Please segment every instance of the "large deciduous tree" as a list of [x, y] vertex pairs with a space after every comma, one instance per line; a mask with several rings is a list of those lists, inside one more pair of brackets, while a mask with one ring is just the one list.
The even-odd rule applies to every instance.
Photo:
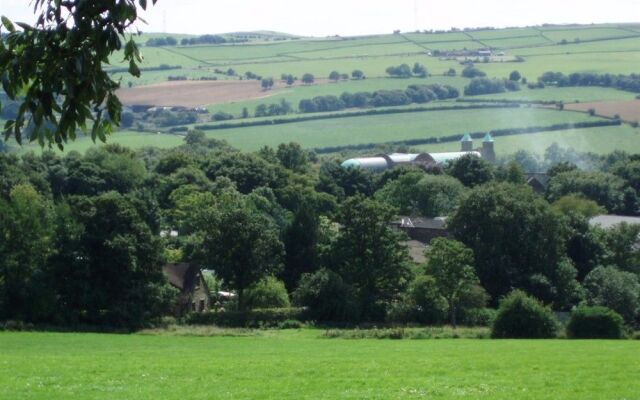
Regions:
[[338, 221], [341, 225], [340, 232], [331, 249], [331, 266], [342, 276], [346, 283], [354, 287], [359, 301], [362, 318], [366, 320], [382, 319], [388, 305], [401, 291], [406, 284], [410, 274], [408, 267], [408, 251], [401, 243], [402, 236], [390, 228], [390, 223], [394, 216], [394, 208], [359, 195], [345, 200], [339, 212]]
[[244, 306], [244, 292], [251, 285], [269, 275], [275, 275], [280, 271], [283, 252], [283, 246], [279, 238], [278, 231], [274, 221], [253, 207], [247, 198], [234, 191], [227, 191], [219, 196], [211, 206], [194, 210], [195, 232], [190, 241], [188, 256], [200, 266], [213, 269], [226, 285], [238, 292], [238, 307]]
[[427, 273], [435, 278], [435, 282], [439, 292], [447, 301], [451, 324], [456, 328], [456, 317], [458, 304], [462, 295], [478, 282], [473, 265], [473, 252], [462, 243], [457, 241], [443, 238], [437, 238], [432, 242], [430, 247], [426, 253], [428, 259], [427, 264]]
[[[540, 278], [553, 287], [549, 290], [554, 293], [566, 274], [560, 267], [565, 251], [566, 226], [560, 215], [553, 211], [547, 202], [538, 196], [527, 186], [501, 183], [481, 186], [474, 189], [455, 214], [448, 222], [449, 227], [455, 237], [474, 251], [476, 270], [482, 284], [493, 297], [494, 302], [514, 288], [530, 290], [542, 283]], [[549, 302], [556, 299], [544, 298]]]
[[[136, 77], [140, 75], [138, 64], [143, 59], [134, 40], [130, 37], [123, 46], [127, 33], [138, 17], [138, 7], [146, 9], [148, 0], [66, 0], [34, 0], [33, 5], [38, 20], [34, 26], [23, 23], [14, 24], [6, 17], [2, 16], [2, 25], [9, 34], [0, 37], [0, 77], [3, 89], [11, 99], [19, 99], [20, 105], [16, 117], [7, 121], [4, 127], [5, 138], [14, 137], [20, 144], [25, 133], [31, 141], [37, 141], [42, 145], [57, 145], [60, 149], [69, 140], [74, 140], [78, 129], [89, 132], [93, 140], [99, 139], [105, 142], [106, 136], [121, 119], [121, 104], [115, 94], [119, 84], [110, 77], [104, 68], [113, 52], [123, 50], [124, 60], [129, 63], [129, 72]], [[93, 121], [93, 128], [87, 127], [87, 121]], [[158, 0], [149, 0], [154, 4]]]

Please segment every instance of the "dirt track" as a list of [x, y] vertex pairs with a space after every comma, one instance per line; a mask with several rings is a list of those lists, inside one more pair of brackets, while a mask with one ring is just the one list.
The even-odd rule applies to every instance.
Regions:
[[570, 110], [587, 112], [591, 109], [595, 110], [595, 115], [612, 118], [616, 115], [618, 115], [625, 121], [631, 122], [640, 121], [640, 100], [627, 100], [625, 101], [608, 101], [585, 103], [566, 104], [565, 109]]
[[180, 106], [191, 107], [201, 107], [211, 104], [215, 104], [268, 97], [276, 93], [277, 89], [263, 92], [259, 81], [175, 81], [139, 87], [120, 89], [117, 93], [122, 103], [126, 105]]

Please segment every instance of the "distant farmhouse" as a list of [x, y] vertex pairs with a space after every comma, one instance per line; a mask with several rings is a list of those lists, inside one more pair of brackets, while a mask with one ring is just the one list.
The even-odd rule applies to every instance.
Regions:
[[372, 171], [382, 171], [405, 165], [425, 166], [425, 167], [438, 165], [445, 166], [454, 161], [467, 155], [475, 155], [493, 163], [497, 160], [494, 148], [494, 138], [487, 132], [482, 142], [482, 147], [473, 150], [473, 140], [469, 134], [465, 134], [461, 140], [461, 152], [429, 153], [408, 154], [404, 153], [395, 153], [388, 155], [382, 154], [370, 157], [348, 159], [341, 164], [343, 168], [360, 168]]
[[205, 312], [210, 310], [211, 306], [211, 300], [208, 286], [204, 278], [201, 269], [195, 266], [187, 263], [179, 263], [175, 264], [168, 264], [163, 267], [163, 272], [170, 284], [181, 292], [174, 306], [174, 312], [177, 316], [181, 316], [191, 312]]

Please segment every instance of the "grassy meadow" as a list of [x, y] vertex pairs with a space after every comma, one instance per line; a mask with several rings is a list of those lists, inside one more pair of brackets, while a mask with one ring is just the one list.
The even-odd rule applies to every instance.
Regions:
[[546, 126], [561, 123], [599, 120], [584, 113], [564, 112], [549, 109], [527, 108], [508, 109], [484, 109], [418, 112], [411, 113], [350, 117], [266, 126], [249, 127], [207, 131], [207, 136], [225, 140], [237, 148], [248, 151], [257, 150], [263, 146], [276, 146], [281, 143], [294, 141], [299, 143], [304, 147], [310, 148], [396, 141], [423, 138], [437, 137], [496, 129], [536, 126]]
[[[553, 131], [530, 134], [498, 137], [495, 141], [495, 149], [498, 156], [513, 154], [519, 150], [525, 150], [541, 156], [549, 146], [556, 142], [560, 147], [573, 149], [578, 152], [590, 152], [603, 155], [618, 150], [622, 150], [633, 153], [640, 153], [640, 129], [625, 124], [620, 126], [615, 126]], [[436, 152], [459, 151], [459, 143], [442, 143], [440, 144], [416, 146], [412, 148], [422, 152]]]
[[320, 330], [261, 331], [250, 337], [194, 337], [123, 335], [33, 333], [0, 333], [0, 399], [167, 399], [408, 399], [427, 398], [450, 399], [575, 399], [630, 400], [640, 398], [640, 360], [638, 356], [640, 341], [491, 340], [459, 339], [424, 340], [377, 340], [324, 339]]

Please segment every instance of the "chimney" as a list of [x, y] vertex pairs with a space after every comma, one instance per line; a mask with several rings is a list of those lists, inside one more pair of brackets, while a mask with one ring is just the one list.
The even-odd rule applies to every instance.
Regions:
[[494, 147], [494, 140], [489, 132], [487, 133], [484, 138], [482, 142], [482, 149], [481, 153], [483, 158], [488, 161], [495, 164], [496, 158]]
[[473, 151], [473, 142], [471, 137], [468, 133], [466, 134], [465, 134], [461, 140], [461, 152], [469, 152]]

